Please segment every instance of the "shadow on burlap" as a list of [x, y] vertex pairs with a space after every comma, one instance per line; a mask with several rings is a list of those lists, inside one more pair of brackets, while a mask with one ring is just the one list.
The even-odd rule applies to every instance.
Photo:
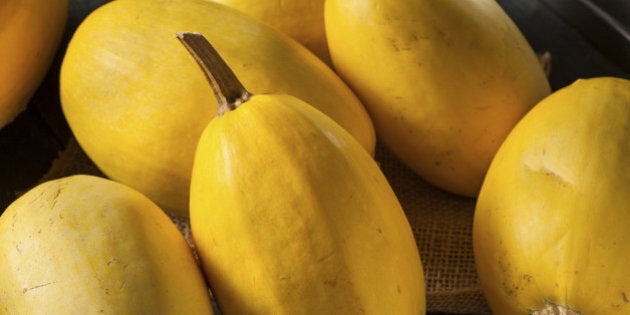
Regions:
[[[471, 314], [489, 314], [486, 303], [478, 286], [471, 241], [473, 212], [475, 203], [473, 199], [456, 196], [435, 188], [414, 174], [385, 149], [379, 146], [376, 153], [376, 159], [398, 197], [407, 215], [414, 232], [423, 263], [425, 277], [427, 288], [427, 311], [432, 313]], [[53, 163], [51, 169], [40, 181], [53, 179], [75, 174], [88, 174], [104, 176], [84, 153], [74, 139], [71, 139], [65, 149]], [[187, 218], [172, 217], [174, 222], [192, 246]]]
[[389, 181], [407, 215], [409, 222], [412, 227], [422, 259], [427, 290], [427, 311], [432, 312], [441, 312], [457, 314], [490, 314], [487, 305], [478, 285], [472, 246], [472, 225], [475, 203], [474, 199], [457, 196], [439, 189], [425, 181], [405, 166], [386, 149], [379, 145], [375, 157]]

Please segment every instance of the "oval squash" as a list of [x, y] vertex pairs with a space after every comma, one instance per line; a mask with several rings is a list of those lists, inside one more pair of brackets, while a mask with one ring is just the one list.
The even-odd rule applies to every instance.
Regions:
[[[228, 101], [219, 103], [219, 115], [208, 124], [201, 137], [197, 148], [192, 175], [190, 220], [193, 238], [206, 275], [221, 310], [229, 314], [421, 314], [425, 311], [425, 288], [421, 261], [411, 228], [396, 196], [374, 160], [351, 135], [328, 117], [301, 100], [285, 94], [256, 94], [249, 96], [243, 88], [218, 84], [220, 92], [217, 97]], [[209, 62], [207, 68], [220, 79], [230, 75], [229, 69]], [[212, 52], [210, 44], [200, 47]]]
[[516, 26], [494, 0], [461, 1], [457, 0], [423, 1], [413, 0], [329, 0], [325, 6], [325, 23], [329, 49], [335, 69], [363, 101], [374, 122], [379, 139], [399, 158], [413, 170], [433, 184], [454, 193], [473, 197], [477, 196], [490, 161], [504, 138], [522, 116], [541, 99], [550, 93], [550, 87], [534, 52]]
[[0, 312], [10, 314], [213, 314], [209, 292], [191, 250], [183, 236], [165, 213], [147, 198], [131, 188], [100, 177], [76, 175], [43, 183], [35, 187], [13, 202], [0, 217]]
[[326, 38], [324, 22], [324, 0], [297, 0], [285, 1], [235, 0], [210, 0], [224, 4], [237, 9], [271, 26], [294, 39], [309, 49], [322, 60], [331, 66], [331, 64]]
[[496, 314], [614, 314], [628, 314], [630, 310], [630, 207], [630, 81], [620, 78], [602, 77], [580, 80], [554, 93], [534, 107], [513, 130], [499, 150], [490, 167], [477, 202], [473, 228], [473, 241], [476, 264], [481, 285], [492, 311]]
[[3, 0], [0, 4], [0, 54], [0, 129], [8, 124], [21, 112], [26, 108], [29, 101], [45, 76], [52, 62], [63, 35], [68, 14], [68, 0]]
[[235, 9], [211, 1], [199, 0], [116, 0], [100, 7], [90, 14], [78, 28], [70, 42], [61, 68], [60, 91], [63, 111], [78, 142], [92, 160], [108, 177], [133, 187], [157, 202], [163, 209], [181, 215], [188, 215], [188, 194], [195, 147], [203, 129], [216, 113], [216, 101], [208, 84], [196, 65], [175, 37], [178, 31], [196, 31], [204, 34], [213, 41], [245, 83], [256, 93], [281, 92], [293, 95], [308, 102], [331, 117], [354, 135], [367, 151], [374, 152], [375, 137], [370, 118], [362, 104], [345, 83], [320, 60], [296, 42]]

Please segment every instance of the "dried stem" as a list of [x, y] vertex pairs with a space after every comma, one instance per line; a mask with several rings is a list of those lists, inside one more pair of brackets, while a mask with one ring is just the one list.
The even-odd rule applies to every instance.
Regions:
[[198, 64], [211, 85], [217, 100], [218, 106], [217, 115], [220, 116], [227, 112], [235, 109], [251, 97], [251, 93], [247, 91], [227, 64], [211, 44], [202, 34], [187, 32], [180, 32], [175, 35], [182, 43]]

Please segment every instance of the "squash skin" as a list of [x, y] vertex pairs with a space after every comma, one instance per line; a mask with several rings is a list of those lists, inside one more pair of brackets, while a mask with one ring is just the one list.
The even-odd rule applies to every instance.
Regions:
[[370, 118], [358, 98], [334, 72], [305, 48], [289, 38], [236, 10], [214, 2], [202, 0], [117, 0], [99, 7], [82, 22], [70, 42], [61, 68], [60, 87], [62, 108], [75, 137], [87, 154], [107, 176], [135, 188], [152, 199], [165, 210], [183, 216], [188, 216], [188, 193], [195, 148], [202, 131], [216, 113], [216, 101], [202, 73], [174, 36], [177, 31], [193, 31], [205, 34], [222, 53], [245, 84], [255, 93], [282, 92], [299, 97], [329, 115], [356, 137], [369, 152], [374, 153], [375, 135]]
[[62, 313], [67, 314], [105, 313], [114, 314], [213, 314], [209, 292], [190, 248], [182, 235], [165, 213], [147, 198], [131, 188], [100, 177], [77, 175], [46, 182], [35, 187], [10, 205], [0, 218], [0, 269], [3, 275], [0, 279], [0, 310], [5, 313], [20, 314]]
[[214, 295], [221, 310], [229, 314], [425, 314], [425, 292], [422, 266], [411, 228], [395, 195], [374, 160], [353, 138], [330, 119], [294, 97], [283, 95], [255, 95], [239, 107], [211, 121], [201, 137], [195, 158], [191, 188], [191, 229], [198, 253]]
[[542, 309], [545, 301], [569, 307], [584, 314], [627, 314], [630, 310], [630, 271], [628, 271], [630, 246], [630, 160], [630, 81], [618, 78], [603, 77], [579, 80], [544, 99], [515, 127], [499, 150], [491, 165], [477, 202], [473, 228], [473, 243], [480, 284], [494, 314], [527, 314], [529, 310]]
[[0, 57], [1, 64], [0, 69], [0, 129], [15, 119], [19, 113], [26, 109], [28, 103], [45, 76], [52, 62], [64, 32], [68, 14], [68, 0], [3, 0], [0, 6]]
[[433, 184], [450, 192], [476, 198], [491, 159], [508, 132], [527, 111], [550, 92], [549, 84], [532, 49], [518, 29], [494, 0], [469, 1], [449, 0], [442, 1], [330, 0], [325, 4], [325, 19], [328, 44], [334, 68], [359, 96], [371, 115], [379, 138], [390, 150], [414, 171]]
[[332, 66], [328, 49], [326, 38], [324, 22], [324, 0], [298, 0], [288, 1], [284, 0], [270, 1], [248, 0], [210, 0], [224, 4], [237, 9], [275, 28], [281, 32], [294, 39], [306, 47], [326, 63]]

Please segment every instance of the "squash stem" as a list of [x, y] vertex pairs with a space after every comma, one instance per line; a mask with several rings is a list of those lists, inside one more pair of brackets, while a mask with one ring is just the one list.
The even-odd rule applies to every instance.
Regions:
[[183, 32], [179, 32], [175, 35], [185, 47], [199, 65], [211, 85], [218, 104], [217, 116], [221, 116], [228, 111], [234, 110], [243, 103], [247, 101], [252, 95], [242, 84], [227, 64], [220, 55], [205, 37], [201, 33]]
[[578, 311], [571, 309], [571, 308], [560, 305], [554, 303], [546, 302], [546, 304], [544, 308], [537, 310], [530, 311], [530, 315], [579, 315], [582, 313]]

